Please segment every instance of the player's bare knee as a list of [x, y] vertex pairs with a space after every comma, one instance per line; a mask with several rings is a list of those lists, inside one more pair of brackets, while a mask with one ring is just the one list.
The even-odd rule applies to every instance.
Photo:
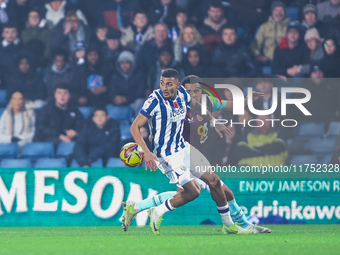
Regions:
[[190, 195], [190, 200], [193, 200], [197, 198], [200, 194], [201, 188], [199, 184], [194, 180], [191, 181], [186, 184], [185, 183], [184, 189], [190, 194], [189, 197]]
[[212, 174], [208, 180], [209, 183], [208, 184], [211, 189], [215, 189], [221, 186], [221, 184], [220, 177], [218, 175], [214, 174]]

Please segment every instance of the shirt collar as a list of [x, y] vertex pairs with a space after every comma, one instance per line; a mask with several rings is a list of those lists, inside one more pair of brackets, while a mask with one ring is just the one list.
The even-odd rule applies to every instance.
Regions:
[[7, 8], [7, 5], [5, 1], [4, 0], [0, 6], [1, 9], [3, 9]]
[[[2, 46], [5, 48], [10, 45], [5, 39], [2, 41]], [[13, 43], [14, 45], [18, 45], [20, 41], [20, 39], [18, 38], [14, 40]]]

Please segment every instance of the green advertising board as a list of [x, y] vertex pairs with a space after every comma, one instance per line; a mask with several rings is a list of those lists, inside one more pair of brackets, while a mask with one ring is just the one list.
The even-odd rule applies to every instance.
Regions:
[[[162, 192], [176, 190], [176, 185], [169, 183], [167, 178], [158, 171], [154, 172], [146, 171], [142, 168], [82, 168], [76, 169], [67, 168], [63, 169], [1, 169], [0, 180], [0, 226], [119, 226], [123, 210], [121, 203], [127, 199], [137, 201], [150, 197]], [[247, 215], [256, 215], [260, 217], [265, 217], [271, 215], [279, 215], [291, 220], [302, 220], [308, 223], [340, 223], [340, 178], [292, 178], [288, 179], [280, 178], [223, 178], [227, 175], [221, 175], [222, 179], [232, 190], [238, 202], [242, 207]], [[220, 218], [215, 205], [208, 192], [202, 190], [200, 197], [194, 201], [165, 215], [162, 225], [199, 225], [203, 220], [210, 219], [220, 225]], [[139, 214], [132, 224], [142, 226], [148, 224], [148, 216], [146, 211]]]

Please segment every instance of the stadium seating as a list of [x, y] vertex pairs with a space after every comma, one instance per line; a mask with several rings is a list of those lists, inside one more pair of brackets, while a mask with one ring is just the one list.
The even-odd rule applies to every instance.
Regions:
[[75, 142], [65, 143], [67, 142], [61, 142], [58, 146], [56, 154], [56, 157], [66, 157], [71, 154], [73, 153], [74, 145], [75, 147]]
[[7, 103], [6, 98], [6, 94], [7, 96], [6, 90], [2, 89], [0, 89], [0, 105], [1, 107], [5, 107]]
[[340, 122], [331, 122], [326, 134], [326, 137], [329, 138], [335, 138], [339, 135], [340, 131]]
[[110, 158], [107, 163], [106, 167], [112, 168], [119, 167], [128, 167], [119, 159], [121, 158]]
[[263, 66], [262, 69], [263, 74], [271, 74], [272, 70], [273, 69], [269, 66]]
[[286, 143], [287, 144], [287, 148], [290, 154], [306, 154], [305, 147], [305, 141], [296, 139], [288, 139]]
[[133, 139], [133, 138], [130, 132], [130, 125], [120, 125], [121, 139], [121, 147], [126, 143], [134, 140]]
[[130, 124], [133, 116], [132, 113], [132, 108], [129, 106], [117, 106], [109, 105], [105, 108], [107, 108], [109, 116], [112, 118], [117, 120], [121, 122], [122, 121], [129, 121]]
[[335, 141], [337, 140], [333, 139], [320, 139], [316, 138], [318, 139], [311, 139], [306, 143], [305, 144], [305, 150], [308, 152], [310, 152], [317, 155], [322, 156], [326, 154], [330, 154], [334, 152]]
[[328, 154], [324, 155], [319, 161], [319, 164], [329, 164], [332, 158], [333, 154]]
[[290, 163], [294, 165], [313, 164], [317, 164], [318, 162], [318, 157], [315, 155], [295, 155], [297, 156], [293, 156]]
[[1, 163], [1, 167], [4, 168], [27, 168], [31, 167], [31, 160], [29, 159], [3, 159]]
[[292, 20], [290, 21], [298, 20], [298, 16], [299, 8], [295, 7], [287, 7], [286, 10], [286, 16], [287, 16]]
[[81, 112], [85, 119], [89, 119], [87, 118], [92, 114], [93, 110], [93, 107], [78, 107], [79, 111]]
[[42, 159], [38, 159], [35, 164], [34, 167], [39, 168], [62, 168], [67, 167], [66, 159], [64, 158], [40, 158]]
[[[91, 167], [103, 167], [103, 163], [102, 159], [99, 159], [97, 160], [91, 164]], [[74, 159], [72, 162], [70, 167], [80, 167], [76, 160]]]
[[17, 158], [17, 157], [19, 153], [19, 148], [17, 143], [9, 143], [7, 144], [0, 144], [0, 159], [9, 158]]
[[33, 159], [42, 158], [50, 158], [54, 157], [54, 146], [52, 142], [35, 142], [31, 143], [27, 143], [24, 147], [21, 156], [23, 158], [29, 158]]
[[306, 123], [302, 123], [298, 126], [297, 133], [297, 138], [309, 139], [312, 138], [323, 138], [324, 136], [325, 131], [324, 130], [324, 123], [322, 122], [304, 122]]

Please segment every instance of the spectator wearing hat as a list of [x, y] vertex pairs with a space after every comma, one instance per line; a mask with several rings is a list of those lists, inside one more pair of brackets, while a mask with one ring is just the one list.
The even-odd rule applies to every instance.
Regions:
[[212, 62], [212, 70], [214, 77], [228, 78], [231, 77], [241, 77], [245, 78], [256, 77], [258, 72], [258, 69], [256, 65], [256, 60], [252, 51], [247, 47], [241, 43], [238, 39], [237, 31], [235, 26], [226, 24], [222, 29], [222, 41], [220, 45], [213, 51], [211, 56]]
[[65, 0], [46, 0], [46, 3], [42, 11], [44, 14], [44, 18], [49, 22], [51, 30], [54, 26], [55, 26], [62, 20], [66, 17], [66, 13], [71, 10], [73, 10], [79, 18], [83, 23], [83, 24], [87, 24], [87, 21], [83, 13], [78, 9], [74, 10], [74, 5], [73, 7], [71, 3], [69, 3]]
[[25, 144], [31, 142], [33, 138], [35, 130], [35, 107], [33, 103], [29, 100], [25, 100], [23, 94], [19, 92], [16, 92], [11, 95], [10, 101], [1, 117], [0, 122], [0, 143], [6, 143], [17, 142], [21, 150]]
[[146, 94], [147, 96], [154, 90], [159, 88], [159, 83], [161, 75], [163, 70], [170, 68], [176, 69], [179, 73], [180, 77], [179, 76], [179, 80], [182, 80], [184, 77], [184, 73], [182, 68], [181, 67], [180, 63], [175, 60], [173, 50], [170, 46], [164, 46], [158, 50], [158, 59], [155, 64], [154, 68], [151, 68], [149, 73], [148, 76], [148, 85]]
[[[28, 19], [26, 24], [26, 28], [21, 32], [21, 38], [23, 42], [23, 43], [28, 44], [30, 45], [32, 49], [35, 54], [33, 55], [37, 55], [37, 51], [41, 52], [46, 59], [49, 55], [49, 49], [48, 45], [51, 33], [50, 29], [48, 27], [47, 22], [46, 20], [41, 18], [40, 14], [36, 9], [32, 10], [28, 13]], [[42, 50], [41, 46], [43, 46]]]
[[[311, 61], [315, 60], [321, 60], [324, 56], [324, 52], [322, 48], [322, 40], [319, 34], [317, 29], [315, 27], [311, 27], [313, 28], [308, 29], [305, 34], [304, 39], [308, 48], [310, 51], [310, 56], [309, 60]], [[309, 75], [310, 71], [310, 64], [307, 64], [299, 66], [300, 72], [303, 76]]]
[[128, 50], [132, 51], [133, 52], [137, 52], [143, 44], [147, 41], [151, 40], [153, 37], [153, 28], [151, 24], [150, 26], [146, 13], [145, 13], [141, 11], [137, 11], [134, 15], [132, 25], [126, 28], [121, 28], [122, 34], [121, 40], [121, 44]]
[[285, 4], [281, 1], [274, 1], [271, 6], [271, 11], [272, 15], [269, 17], [268, 21], [260, 26], [256, 34], [255, 40], [251, 46], [254, 53], [258, 61], [268, 65], [272, 60], [273, 62], [275, 48], [277, 47], [280, 41], [285, 35], [287, 26], [290, 21], [290, 18], [286, 16], [285, 9]]
[[78, 41], [75, 46], [75, 48], [73, 54], [73, 58], [75, 65], [80, 65], [84, 64], [85, 60], [86, 44], [86, 43], [82, 41]]
[[106, 36], [106, 45], [104, 49], [104, 61], [106, 62], [113, 67], [114, 67], [117, 59], [120, 53], [125, 50], [125, 47], [123, 47], [120, 41], [122, 34], [121, 30], [115, 29], [109, 29]]
[[89, 29], [77, 16], [76, 12], [72, 11], [68, 11], [64, 19], [61, 20], [54, 28], [51, 35], [50, 40], [50, 48], [51, 52], [52, 52], [58, 49], [61, 49], [70, 53], [74, 51], [77, 41], [83, 41], [88, 43], [91, 35], [91, 31]]
[[340, 48], [335, 39], [331, 37], [326, 37], [322, 45], [324, 52], [324, 58], [321, 60], [324, 72], [325, 77], [328, 78], [340, 78]]
[[332, 18], [338, 15], [340, 10], [340, 0], [327, 0], [327, 1], [319, 3], [317, 6], [318, 12], [318, 17], [320, 20], [328, 23], [330, 20]]
[[108, 87], [110, 83], [111, 71], [109, 67], [105, 65], [102, 59], [101, 53], [98, 47], [94, 46], [88, 46], [90, 47], [86, 50], [85, 63], [75, 67], [74, 81], [75, 85], [78, 89], [72, 96], [76, 99], [78, 104], [82, 106], [89, 106], [100, 107], [104, 106], [109, 103], [108, 91]]
[[110, 93], [110, 100], [113, 104], [117, 106], [130, 105], [133, 109], [135, 113], [138, 113], [144, 102], [146, 87], [146, 74], [136, 68], [135, 63], [135, 57], [131, 52], [127, 51], [123, 51], [119, 56], [116, 63], [116, 72], [112, 75], [109, 89]]
[[180, 63], [182, 63], [182, 60], [185, 59], [189, 48], [191, 47], [195, 47], [201, 51], [201, 55], [204, 56], [204, 59], [208, 59], [205, 48], [203, 39], [194, 25], [190, 24], [186, 24], [183, 28], [180, 33], [180, 35], [177, 39], [174, 44], [174, 48], [175, 60]]
[[[303, 79], [301, 84], [298, 86], [308, 90], [311, 94], [311, 98], [308, 102], [304, 103], [304, 107], [311, 113], [311, 116], [307, 116], [302, 113], [298, 108], [292, 105], [288, 107], [287, 112], [291, 114], [291, 117], [298, 121], [321, 122], [325, 122], [327, 126], [332, 121], [336, 121], [339, 116], [339, 91], [338, 84], [333, 84], [331, 79], [324, 79], [324, 68], [321, 61], [315, 61], [310, 64], [310, 79]], [[294, 93], [291, 98], [302, 98], [303, 96], [298, 93]]]
[[75, 105], [71, 104], [70, 100], [71, 96], [68, 84], [64, 83], [60, 83], [56, 85], [56, 87], [53, 96], [48, 101], [37, 113], [37, 117], [36, 117], [34, 142], [54, 142], [56, 145], [60, 142], [70, 142], [76, 139], [79, 133], [82, 129], [84, 124], [84, 119], [81, 113]]
[[172, 42], [168, 37], [168, 29], [167, 25], [163, 23], [159, 23], [154, 26], [154, 38], [147, 42], [143, 44], [138, 52], [136, 57], [137, 67], [138, 68], [142, 70], [146, 73], [150, 72], [149, 71], [149, 68], [153, 67], [158, 58], [157, 54], [159, 49], [163, 46], [168, 45], [172, 46]]
[[101, 107], [94, 110], [91, 120], [84, 128], [80, 133], [75, 145], [74, 150], [74, 157], [78, 164], [82, 167], [87, 167], [91, 166], [91, 163], [101, 158], [105, 166], [110, 157], [118, 157], [120, 149], [120, 135], [119, 122], [109, 117], [106, 107]]
[[200, 34], [203, 36], [205, 42], [205, 46], [208, 53], [211, 53], [213, 50], [215, 48], [220, 44], [221, 40], [221, 28], [227, 23], [227, 19], [225, 17], [223, 6], [220, 0], [213, 0], [210, 4], [207, 13], [208, 15], [204, 20], [203, 24], [199, 29]]
[[[47, 68], [45, 79], [45, 83], [47, 87], [47, 92], [49, 97], [53, 96], [57, 85], [60, 83], [73, 84], [71, 81], [72, 81], [74, 73], [73, 72], [72, 65], [69, 63], [67, 53], [61, 50], [57, 50], [59, 51], [55, 51], [52, 58], [53, 60], [52, 64]], [[74, 89], [70, 88], [71, 92], [74, 92]]]
[[301, 32], [301, 24], [297, 21], [293, 21], [288, 24], [286, 36], [283, 37], [280, 42], [274, 53], [274, 59], [272, 63], [272, 74], [276, 75], [279, 77], [293, 77], [299, 75], [301, 75], [300, 70], [300, 65], [308, 64], [310, 61], [310, 51], [303, 42]]
[[99, 24], [102, 25], [106, 24], [109, 28], [118, 29], [124, 27], [124, 28], [129, 26], [130, 24], [131, 26], [131, 20], [135, 11], [139, 9], [139, 5], [133, 0], [110, 0], [102, 6], [100, 10], [100, 15]]
[[326, 32], [326, 28], [323, 22], [319, 20], [318, 21], [317, 13], [317, 9], [315, 5], [311, 4], [308, 4], [303, 7], [303, 19], [301, 24], [304, 30], [305, 29], [306, 30], [314, 27], [315, 28], [317, 29], [321, 37], [323, 37], [324, 36]]

